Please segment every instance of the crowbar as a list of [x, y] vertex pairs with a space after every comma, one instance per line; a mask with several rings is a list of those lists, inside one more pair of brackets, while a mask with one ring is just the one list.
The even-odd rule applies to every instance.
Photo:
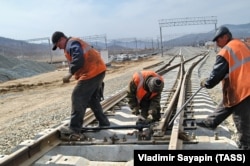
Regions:
[[148, 124], [149, 125], [136, 124], [138, 125], [130, 125], [114, 126], [109, 126], [93, 127], [82, 127], [81, 131], [83, 132], [86, 131], [90, 130], [91, 131], [96, 131], [110, 129], [139, 129], [137, 130], [142, 131], [143, 128], [148, 128], [152, 127]]
[[172, 124], [175, 119], [185, 107], [189, 102], [191, 99], [192, 101], [192, 98], [204, 87], [200, 87], [191, 97], [187, 100], [179, 110], [174, 116], [169, 123], [168, 126], [172, 125]]

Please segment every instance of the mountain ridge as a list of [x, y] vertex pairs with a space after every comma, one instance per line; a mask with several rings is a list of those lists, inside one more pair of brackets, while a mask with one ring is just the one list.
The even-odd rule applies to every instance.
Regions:
[[[53, 56], [60, 55], [62, 53], [57, 51], [53, 51], [53, 55], [52, 56], [51, 49], [52, 45], [48, 43], [37, 44], [33, 43], [29, 43], [22, 40], [17, 40], [4, 37], [0, 37], [0, 54], [7, 56], [18, 57], [22, 56], [33, 57], [37, 57], [41, 55], [47, 55], [48, 57]], [[91, 43], [95, 48], [100, 49], [104, 49], [108, 48], [109, 50], [125, 48], [134, 49], [136, 48], [141, 49], [148, 48], [152, 47], [152, 41], [147, 40], [143, 41], [144, 40], [137, 40], [135, 37], [135, 41], [130, 41], [130, 42], [120, 39], [115, 42], [116, 40], [112, 39], [113, 40], [107, 40], [107, 43], [99, 42]], [[212, 30], [206, 33], [202, 33], [190, 34], [166, 41], [163, 41], [163, 45], [168, 47], [181, 46], [193, 46], [202, 41], [203, 42], [211, 41], [215, 32], [216, 31]], [[232, 33], [233, 37], [238, 38], [243, 38], [250, 37], [250, 23], [245, 24], [226, 24], [222, 26], [227, 26]], [[155, 44], [154, 48], [155, 47], [160, 47]], [[141, 44], [136, 44], [137, 41]], [[119, 41], [121, 41], [119, 45]]]

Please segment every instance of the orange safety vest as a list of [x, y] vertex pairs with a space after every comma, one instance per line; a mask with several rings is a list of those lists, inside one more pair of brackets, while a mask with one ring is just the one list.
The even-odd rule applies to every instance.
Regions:
[[[68, 40], [73, 40], [78, 41], [81, 45], [84, 52], [83, 56], [84, 58], [84, 65], [76, 72], [74, 74], [76, 80], [86, 80], [92, 78], [101, 73], [105, 71], [106, 71], [106, 66], [99, 52], [91, 47], [89, 44], [78, 38], [71, 38]], [[70, 63], [72, 60], [72, 58], [65, 48], [64, 50], [65, 56]]]
[[247, 97], [250, 96], [250, 79], [249, 75], [250, 71], [250, 51], [248, 47], [241, 41], [237, 39], [233, 39], [225, 46], [220, 50], [219, 55], [220, 55], [226, 59], [229, 65], [229, 72], [227, 76], [222, 80], [223, 94], [223, 102], [226, 107], [231, 107], [239, 103]]
[[[133, 80], [136, 86], [137, 86], [137, 90], [136, 95], [138, 103], [140, 103], [140, 102], [142, 99], [147, 93], [147, 91], [143, 88], [143, 84], [147, 77], [151, 76], [156, 77], [158, 77], [162, 82], [164, 81], [162, 77], [156, 73], [152, 71], [140, 71], [142, 72], [138, 72], [133, 75]], [[152, 93], [150, 97], [150, 99], [157, 95], [157, 93]]]

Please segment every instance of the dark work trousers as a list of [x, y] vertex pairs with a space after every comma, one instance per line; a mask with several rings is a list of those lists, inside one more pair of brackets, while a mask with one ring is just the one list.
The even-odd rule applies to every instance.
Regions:
[[216, 127], [230, 115], [232, 114], [233, 119], [237, 130], [238, 140], [241, 146], [249, 147], [250, 149], [250, 96], [249, 96], [238, 104], [232, 107], [228, 108], [223, 106], [222, 102], [221, 102], [213, 113], [206, 118], [206, 122], [207, 121], [210, 123], [212, 127]]
[[[141, 114], [146, 120], [149, 114], [148, 113], [150, 104], [150, 100], [144, 100], [146, 99], [142, 100], [141, 99], [140, 106], [141, 110]], [[160, 112], [161, 108], [155, 108], [155, 110], [153, 110], [157, 112], [152, 112], [154, 113], [152, 115], [153, 119], [153, 120], [158, 121], [160, 118], [161, 117]]]
[[105, 76], [105, 72], [103, 72], [95, 77], [87, 80], [79, 80], [72, 93], [71, 99], [72, 101], [72, 108], [71, 113], [70, 128], [76, 132], [80, 132], [83, 124], [83, 120], [86, 110], [88, 106], [90, 107], [99, 123], [100, 126], [109, 126], [110, 124], [109, 120], [103, 112], [102, 105], [101, 107], [100, 100], [101, 96], [100, 95], [100, 89], [102, 85], [103, 80]]

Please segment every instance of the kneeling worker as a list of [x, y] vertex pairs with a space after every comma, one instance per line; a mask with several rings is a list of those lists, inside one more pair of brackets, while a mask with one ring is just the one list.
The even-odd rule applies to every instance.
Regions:
[[160, 112], [161, 108], [160, 103], [161, 97], [161, 93], [163, 89], [164, 85], [164, 81], [162, 77], [158, 74], [153, 71], [143, 70], [144, 71], [134, 73], [132, 79], [129, 84], [127, 92], [128, 103], [131, 109], [133, 114], [138, 115], [140, 114], [139, 110], [141, 110], [141, 116], [148, 122], [152, 122], [159, 121], [161, 117]]

